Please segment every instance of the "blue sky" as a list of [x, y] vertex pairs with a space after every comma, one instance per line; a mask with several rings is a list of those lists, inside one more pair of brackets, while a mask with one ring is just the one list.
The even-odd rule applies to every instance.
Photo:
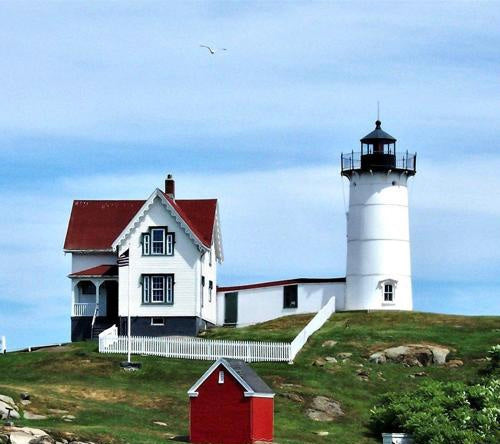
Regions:
[[[418, 173], [410, 184], [412, 253], [415, 307], [419, 310], [469, 314], [500, 314], [500, 57], [500, 4], [496, 2], [167, 2], [4, 2], [0, 3], [0, 232], [0, 331], [13, 347], [68, 340], [70, 307], [69, 258], [61, 252], [72, 199], [145, 198], [162, 182], [167, 172], [175, 173], [178, 197], [219, 197], [226, 261], [220, 269], [220, 284], [303, 276], [342, 276], [345, 272], [345, 223], [343, 193], [348, 191], [339, 174], [339, 153], [358, 148], [359, 138], [372, 130], [378, 100], [384, 129], [398, 138], [399, 148], [418, 152]], [[229, 49], [212, 56], [198, 46], [201, 42]]]

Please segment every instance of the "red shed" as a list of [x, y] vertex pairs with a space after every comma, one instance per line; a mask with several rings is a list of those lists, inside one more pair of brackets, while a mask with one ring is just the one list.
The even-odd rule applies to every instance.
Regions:
[[190, 442], [198, 444], [249, 444], [259, 441], [272, 441], [273, 437], [274, 405], [274, 392], [257, 374], [248, 364], [241, 360], [225, 359], [221, 358], [216, 361], [194, 385], [188, 392], [190, 399]]

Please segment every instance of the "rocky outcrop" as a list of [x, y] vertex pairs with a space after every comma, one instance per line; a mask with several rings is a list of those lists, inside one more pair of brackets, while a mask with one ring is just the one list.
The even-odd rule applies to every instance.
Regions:
[[69, 440], [61, 438], [60, 440], [53, 437], [45, 431], [40, 429], [27, 427], [5, 427], [0, 430], [0, 444], [93, 444], [95, 443], [79, 441], [77, 438]]
[[407, 366], [419, 366], [417, 367], [428, 366], [433, 364], [440, 365], [444, 365], [446, 362], [446, 358], [450, 351], [449, 349], [439, 346], [423, 344], [409, 344], [388, 348], [384, 350], [376, 352], [370, 355], [369, 360], [372, 362], [382, 364], [388, 361], [392, 362], [401, 363]]
[[12, 398], [8, 396], [4, 395], [0, 395], [0, 419], [8, 419], [6, 418], [14, 419], [20, 419], [19, 409]]

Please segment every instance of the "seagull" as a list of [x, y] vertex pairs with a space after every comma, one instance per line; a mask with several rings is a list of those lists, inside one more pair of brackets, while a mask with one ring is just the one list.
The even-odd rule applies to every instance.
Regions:
[[227, 51], [227, 49], [225, 48], [213, 48], [207, 45], [204, 45], [200, 44], [200, 47], [208, 49], [209, 53], [213, 55], [219, 50], [223, 51]]

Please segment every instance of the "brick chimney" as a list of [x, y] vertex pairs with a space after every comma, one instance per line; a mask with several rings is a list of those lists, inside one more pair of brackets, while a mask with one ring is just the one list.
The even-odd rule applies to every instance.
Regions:
[[172, 174], [168, 174], [166, 179], [165, 182], [165, 194], [172, 199], [175, 199], [175, 181], [173, 178]]

